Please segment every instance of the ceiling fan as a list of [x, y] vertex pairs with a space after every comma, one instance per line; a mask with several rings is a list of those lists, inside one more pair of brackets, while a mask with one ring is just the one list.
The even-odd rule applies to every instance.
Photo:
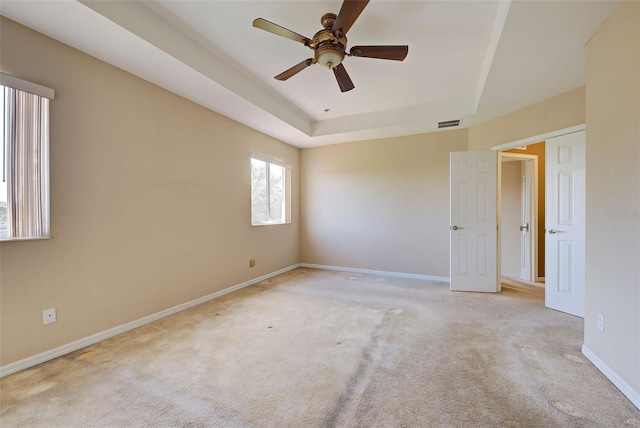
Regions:
[[321, 19], [321, 23], [324, 29], [319, 31], [311, 39], [259, 17], [253, 21], [253, 26], [280, 36], [302, 43], [314, 51], [314, 57], [305, 60], [276, 76], [275, 79], [284, 81], [310, 66], [316, 63], [333, 70], [341, 91], [345, 92], [353, 89], [354, 85], [342, 63], [346, 56], [363, 57], [392, 60], [403, 61], [408, 53], [408, 46], [354, 46], [347, 52], [347, 33], [366, 6], [370, 0], [345, 0], [338, 15], [331, 13], [324, 14]]

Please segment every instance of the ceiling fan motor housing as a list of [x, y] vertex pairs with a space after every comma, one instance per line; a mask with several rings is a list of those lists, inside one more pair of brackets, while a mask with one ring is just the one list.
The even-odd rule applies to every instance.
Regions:
[[337, 38], [333, 33], [332, 29], [337, 17], [334, 13], [327, 13], [322, 16], [321, 21], [324, 29], [316, 33], [313, 37], [313, 46], [315, 46], [315, 61], [319, 64], [330, 69], [339, 65], [344, 59], [347, 40], [345, 36]]

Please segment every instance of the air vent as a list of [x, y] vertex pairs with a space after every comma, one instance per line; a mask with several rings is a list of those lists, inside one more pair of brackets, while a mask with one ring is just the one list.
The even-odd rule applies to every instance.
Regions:
[[460, 125], [461, 120], [459, 119], [457, 120], [452, 120], [448, 121], [438, 122], [438, 128], [442, 128], [455, 127]]

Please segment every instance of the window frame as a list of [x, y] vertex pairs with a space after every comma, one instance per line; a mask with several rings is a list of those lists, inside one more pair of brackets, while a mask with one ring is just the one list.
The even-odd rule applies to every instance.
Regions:
[[[292, 166], [281, 161], [258, 154], [252, 153], [250, 159], [250, 198], [251, 196], [250, 212], [251, 226], [261, 226], [282, 225], [291, 224], [291, 176]], [[270, 165], [275, 165], [284, 169], [284, 217], [282, 221], [266, 220], [268, 221], [253, 221], [253, 171], [251, 167], [251, 161], [255, 159], [266, 163], [266, 207], [267, 217], [270, 218], [271, 205], [270, 196], [271, 189], [270, 182]]]
[[[3, 92], [5, 87], [24, 92], [47, 100], [45, 126], [44, 130], [46, 133], [46, 143], [44, 146], [44, 153], [40, 160], [45, 163], [44, 170], [44, 174], [40, 176], [44, 179], [45, 184], [42, 196], [44, 204], [44, 212], [40, 213], [45, 217], [43, 227], [44, 234], [31, 234], [24, 236], [12, 236], [8, 230], [0, 233], [0, 242], [21, 241], [51, 239], [51, 217], [50, 190], [51, 186], [50, 177], [50, 132], [49, 128], [50, 112], [50, 102], [55, 98], [55, 91], [50, 88], [31, 82], [0, 72], [0, 86]], [[3, 144], [0, 148], [5, 153], [3, 157], [5, 164], [1, 165], [2, 169], [3, 179], [9, 180], [4, 176], [7, 172], [7, 143], [3, 134]], [[5, 120], [4, 114], [0, 120]], [[7, 194], [7, 203], [10, 198]], [[6, 192], [11, 192], [8, 188]]]

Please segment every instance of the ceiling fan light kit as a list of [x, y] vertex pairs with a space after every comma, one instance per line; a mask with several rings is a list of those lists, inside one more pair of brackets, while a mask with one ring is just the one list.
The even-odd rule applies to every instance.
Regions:
[[370, 0], [345, 0], [338, 15], [331, 13], [324, 14], [321, 19], [321, 23], [324, 29], [319, 31], [311, 39], [259, 17], [253, 21], [253, 26], [280, 36], [285, 37], [303, 44], [314, 51], [314, 56], [299, 63], [274, 78], [283, 81], [288, 79], [308, 67], [316, 63], [333, 71], [341, 91], [346, 92], [355, 87], [342, 63], [346, 56], [365, 57], [400, 61], [404, 60], [408, 52], [408, 46], [404, 45], [398, 46], [355, 46], [348, 53], [346, 34]]
[[329, 46], [324, 48], [319, 48], [316, 50], [315, 59], [316, 62], [324, 67], [331, 69], [336, 66], [340, 65], [345, 56], [344, 52]]

